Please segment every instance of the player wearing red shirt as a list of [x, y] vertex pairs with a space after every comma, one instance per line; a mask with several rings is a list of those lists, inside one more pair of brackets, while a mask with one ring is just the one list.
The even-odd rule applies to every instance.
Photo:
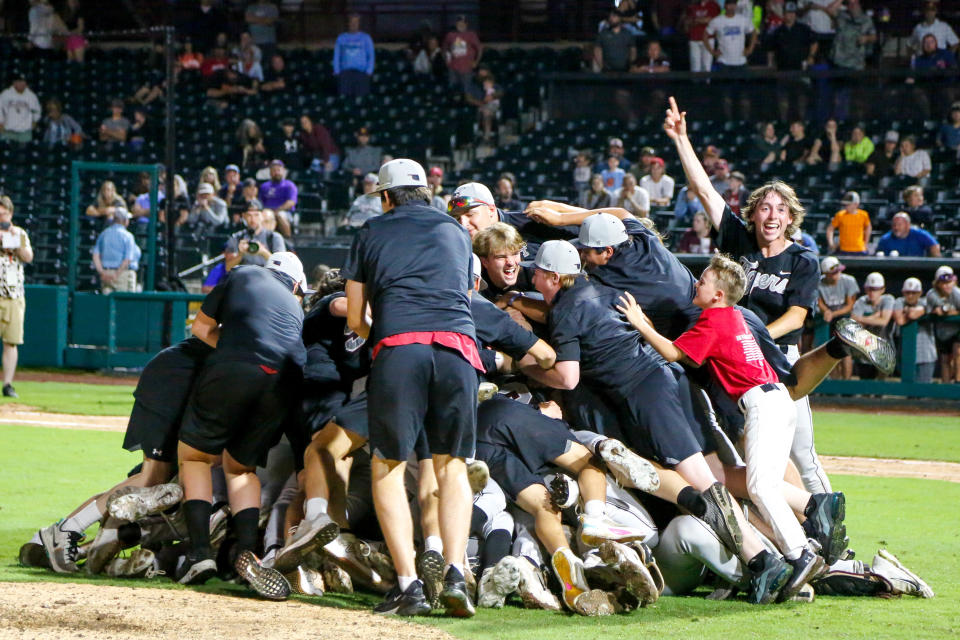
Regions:
[[[694, 303], [704, 311], [695, 325], [672, 342], [660, 336], [644, 317], [642, 311], [629, 293], [625, 293], [618, 308], [656, 350], [668, 361], [680, 361], [695, 367], [706, 364], [719, 383], [738, 403], [745, 417], [744, 438], [747, 489], [749, 496], [773, 530], [777, 545], [787, 559], [783, 571], [777, 578], [782, 580], [779, 601], [791, 598], [804, 584], [824, 571], [826, 567], [823, 559], [807, 547], [807, 537], [782, 490], [784, 475], [796, 426], [796, 414], [790, 394], [763, 357], [740, 312], [733, 306], [742, 296], [746, 287], [746, 276], [739, 264], [720, 254], [713, 257], [696, 285]], [[760, 558], [750, 559], [749, 565], [772, 562], [761, 551]]]

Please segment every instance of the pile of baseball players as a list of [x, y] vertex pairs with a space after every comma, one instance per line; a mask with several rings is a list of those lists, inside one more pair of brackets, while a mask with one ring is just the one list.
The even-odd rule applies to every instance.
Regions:
[[[533, 202], [523, 214], [499, 211], [484, 184], [466, 183], [454, 192], [447, 216], [433, 209], [424, 169], [413, 160], [397, 159], [382, 165], [376, 192], [385, 213], [359, 229], [343, 268], [328, 272], [312, 293], [296, 255], [275, 252], [265, 266], [238, 266], [204, 300], [189, 339], [161, 352], [144, 368], [123, 447], [143, 451], [143, 463], [118, 485], [89, 499], [20, 548], [22, 565], [145, 578], [161, 574], [187, 585], [215, 578], [238, 581], [270, 600], [361, 588], [385, 595], [375, 613], [410, 616], [441, 608], [450, 616], [472, 617], [476, 606], [500, 608], [515, 594], [523, 606], [601, 615], [625, 612], [706, 586], [712, 600], [741, 593], [754, 604], [813, 599], [814, 594], [934, 596], [929, 586], [883, 549], [868, 563], [854, 559], [846, 534], [844, 494], [833, 490], [816, 454], [808, 395], [847, 354], [888, 373], [896, 360], [891, 345], [847, 318], [833, 324], [829, 341], [801, 357], [796, 347], [804, 320], [816, 301], [819, 270], [815, 255], [790, 240], [805, 214], [791, 187], [777, 180], [755, 190], [738, 218], [713, 189], [687, 137], [685, 117], [672, 99], [663, 128], [677, 147], [689, 183], [713, 222], [720, 250], [697, 280], [663, 245], [653, 226], [621, 209], [589, 211], [550, 201]], [[83, 536], [97, 522], [100, 527], [90, 543]]]

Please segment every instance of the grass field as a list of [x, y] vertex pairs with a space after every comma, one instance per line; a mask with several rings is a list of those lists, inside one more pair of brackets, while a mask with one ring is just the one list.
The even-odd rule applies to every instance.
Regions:
[[[848, 532], [859, 559], [869, 561], [877, 548], [886, 547], [929, 582], [938, 595], [933, 600], [820, 598], [812, 605], [751, 606], [741, 602], [709, 602], [699, 597], [664, 598], [654, 607], [627, 615], [593, 620], [509, 607], [501, 611], [482, 611], [471, 621], [453, 621], [435, 617], [417, 620], [440, 627], [457, 636], [470, 639], [507, 638], [511, 640], [617, 638], [657, 637], [681, 638], [952, 638], [960, 636], [960, 582], [955, 578], [960, 572], [960, 484], [928, 480], [889, 479], [835, 476], [834, 485], [848, 495]], [[16, 566], [16, 550], [34, 531], [67, 513], [82, 499], [113, 484], [139, 457], [119, 449], [121, 434], [0, 425], [3, 446], [0, 450], [0, 581], [12, 582], [46, 580], [93, 581], [133, 586], [128, 582], [78, 576], [62, 577]], [[863, 414], [819, 412], [815, 414], [819, 450], [823, 453], [960, 460], [960, 425], [956, 419], [919, 416], [880, 416]], [[119, 411], [130, 388], [62, 385], [48, 391], [45, 383], [19, 383], [20, 402], [70, 413], [93, 413], [98, 404]], [[350, 597], [330, 596], [314, 601], [319, 606], [368, 608], [376, 599], [359, 595]], [[214, 580], [203, 589], [212, 592], [233, 592], [236, 588]], [[133, 585], [181, 589], [169, 581], [161, 579]]]

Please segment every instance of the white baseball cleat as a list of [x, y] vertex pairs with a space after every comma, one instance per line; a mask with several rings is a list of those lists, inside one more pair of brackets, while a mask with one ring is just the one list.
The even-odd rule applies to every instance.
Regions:
[[519, 563], [524, 561], [512, 556], [504, 556], [495, 566], [486, 568], [482, 575], [478, 587], [478, 594], [477, 605], [486, 608], [500, 608], [504, 606], [506, 597], [517, 590], [521, 577]]
[[127, 486], [116, 490], [108, 497], [106, 505], [107, 512], [112, 516], [121, 520], [133, 522], [149, 515], [168, 509], [181, 501], [183, 497], [183, 491], [179, 484], [171, 483], [166, 483], [148, 487], [139, 487]]
[[660, 482], [656, 468], [648, 461], [632, 451], [625, 445], [616, 439], [609, 438], [597, 444], [597, 454], [603, 459], [614, 478], [623, 486], [637, 489], [644, 492], [651, 493], [659, 490]]
[[926, 598], [933, 598], [935, 594], [926, 582], [909, 570], [891, 553], [885, 549], [880, 549], [874, 557], [870, 568], [870, 572], [882, 578], [889, 583], [894, 594], [903, 594]]

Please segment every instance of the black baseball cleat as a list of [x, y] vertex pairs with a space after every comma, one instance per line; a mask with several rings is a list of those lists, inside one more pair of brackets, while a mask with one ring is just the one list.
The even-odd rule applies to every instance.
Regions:
[[18, 564], [23, 567], [30, 567], [50, 569], [51, 565], [43, 545], [31, 542], [28, 542], [21, 546], [18, 556]]
[[374, 607], [374, 613], [383, 615], [413, 616], [430, 614], [431, 608], [424, 595], [422, 583], [417, 579], [404, 591], [400, 590], [399, 585], [392, 588], [387, 594], [383, 602]]
[[12, 384], [4, 384], [2, 390], [2, 394], [4, 397], [17, 398], [19, 397]]
[[416, 558], [416, 569], [422, 583], [424, 595], [431, 607], [438, 608], [440, 604], [440, 593], [443, 588], [443, 574], [445, 563], [442, 554], [434, 550], [426, 550]]
[[474, 616], [476, 611], [467, 591], [465, 580], [463, 574], [451, 565], [444, 576], [443, 589], [440, 594], [440, 601], [448, 616], [465, 618]]
[[850, 540], [846, 535], [846, 528], [843, 522], [845, 515], [845, 495], [841, 492], [827, 493], [813, 494], [804, 512], [807, 519], [804, 523], [804, 529], [808, 536], [814, 539], [821, 546], [820, 553], [828, 566], [832, 565], [844, 555]]
[[263, 566], [258, 558], [248, 549], [239, 554], [234, 564], [238, 576], [247, 582], [254, 591], [262, 597], [271, 600], [286, 600], [291, 594], [291, 586], [285, 577], [277, 570]]
[[734, 512], [733, 499], [724, 485], [719, 481], [701, 493], [706, 505], [706, 511], [701, 518], [718, 536], [727, 549], [738, 555], [742, 552], [742, 534]]
[[848, 351], [858, 359], [872, 365], [885, 374], [889, 375], [894, 371], [896, 364], [896, 351], [889, 341], [872, 333], [857, 322], [849, 318], [841, 318], [834, 323], [832, 330], [834, 335], [846, 345]]
[[791, 599], [800, 592], [803, 586], [821, 575], [826, 570], [826, 565], [822, 557], [805, 548], [798, 559], [786, 561], [794, 569], [791, 578], [781, 590], [777, 598], [777, 602], [783, 602]]
[[774, 601], [782, 588], [789, 582], [793, 569], [779, 556], [764, 550], [755, 558], [751, 560], [750, 564], [754, 564], [758, 560], [759, 564], [755, 571], [751, 566], [750, 589], [748, 601], [754, 604], [768, 604]]
[[175, 573], [176, 581], [181, 584], [202, 584], [216, 575], [217, 571], [216, 561], [211, 558], [189, 554], [180, 558]]

